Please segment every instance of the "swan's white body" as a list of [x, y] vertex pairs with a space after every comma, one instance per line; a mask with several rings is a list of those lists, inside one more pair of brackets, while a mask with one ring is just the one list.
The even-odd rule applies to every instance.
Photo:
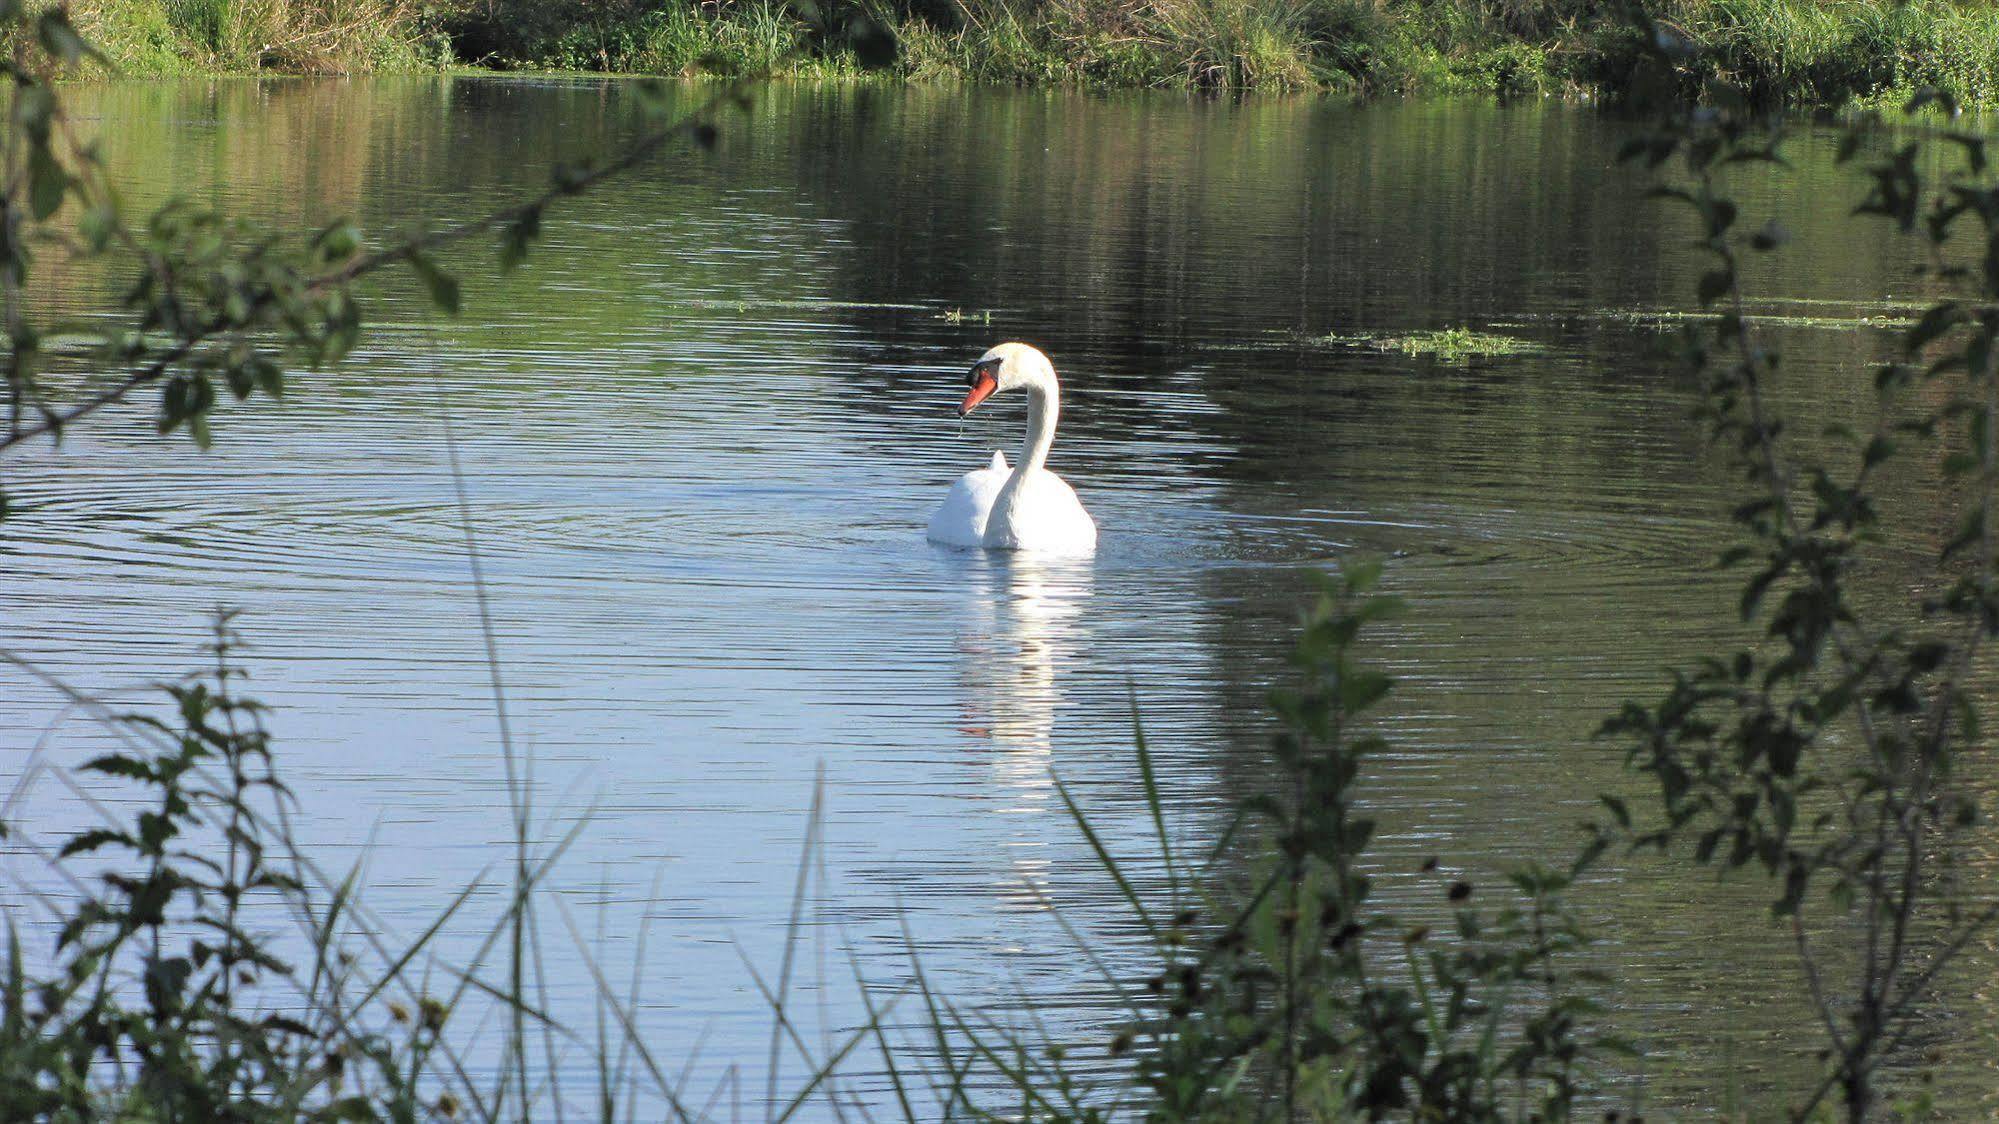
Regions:
[[1011, 469], [998, 451], [987, 467], [966, 474], [954, 483], [928, 525], [928, 539], [945, 545], [1031, 551], [1054, 554], [1081, 554], [1093, 552], [1097, 536], [1095, 524], [1070, 486], [1045, 466], [1059, 415], [1059, 388], [1052, 365], [1040, 351], [1026, 344], [1006, 343], [991, 349], [972, 370], [971, 389], [959, 411], [962, 416], [998, 390], [1023, 388], [1029, 396], [1028, 432], [1018, 466]]
[[945, 499], [930, 520], [927, 536], [931, 541], [958, 547], [983, 547], [986, 524], [994, 502], [1012, 472], [1001, 452], [995, 451], [988, 467], [967, 473], [953, 483]]

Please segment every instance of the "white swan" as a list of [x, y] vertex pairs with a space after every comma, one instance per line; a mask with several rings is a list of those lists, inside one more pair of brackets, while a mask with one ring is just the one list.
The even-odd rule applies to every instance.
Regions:
[[989, 467], [965, 474], [953, 486], [929, 523], [929, 540], [953, 546], [1025, 550], [1056, 554], [1080, 554], [1094, 551], [1097, 528], [1069, 485], [1044, 467], [1053, 439], [1059, 412], [1059, 387], [1052, 364], [1040, 350], [1022, 343], [1003, 343], [986, 352], [967, 375], [969, 390], [957, 411], [962, 418], [999, 390], [1024, 389], [1029, 401], [1027, 436], [1018, 467], [1010, 471], [1002, 454], [995, 452]]

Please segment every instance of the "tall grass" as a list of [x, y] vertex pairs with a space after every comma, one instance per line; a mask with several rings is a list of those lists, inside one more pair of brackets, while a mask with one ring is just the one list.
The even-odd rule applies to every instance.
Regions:
[[1707, 49], [1715, 76], [1740, 84], [1759, 100], [1814, 104], [1835, 103], [1924, 86], [1948, 88], [1962, 100], [1986, 102], [1999, 98], [1999, 7], [1942, 0], [1911, 0], [1896, 4], [1856, 0], [1674, 0], [1663, 16]]
[[[1572, 0], [1001, 0], [954, 0], [949, 14], [907, 14], [902, 27], [911, 74], [927, 78], [954, 73], [978, 80], [1281, 89], [1312, 88], [1496, 93], [1623, 92], [1636, 47], [1612, 6]], [[1688, 86], [1713, 77], [1741, 84], [1756, 101], [1827, 105], [1930, 85], [1949, 89], [1965, 102], [1999, 100], [1999, 7], [1934, 0], [1654, 0], [1660, 21], [1707, 49], [1689, 64]], [[1137, 65], [1107, 67], [1101, 62], [1115, 44]]]
[[[913, 80], [1106, 87], [1617, 95], [1625, 91], [1638, 49], [1615, 6], [1588, 0], [852, 0], [803, 8], [788, 0], [74, 0], [78, 22], [122, 69], [133, 75], [198, 71], [321, 73], [413, 68], [453, 59], [501, 66], [677, 75], [777, 73], [852, 76], [868, 68]], [[1963, 102], [1999, 102], [1999, 6], [1967, 0], [1644, 0], [1643, 9], [1702, 48], [1684, 76], [1690, 90], [1711, 77], [1738, 83], [1760, 102], [1826, 106], [1930, 85], [1948, 89]], [[863, 65], [822, 30], [853, 10], [896, 29], [899, 57]]]
[[417, 0], [75, 0], [71, 10], [80, 29], [124, 70], [140, 74], [183, 71], [338, 73], [416, 68], [443, 60], [446, 46], [428, 36]]
[[851, 58], [838, 52], [814, 52], [812, 30], [778, 0], [730, 0], [714, 4], [672, 4], [644, 11], [618, 23], [573, 23], [542, 41], [533, 49], [533, 65], [568, 70], [592, 70], [691, 77], [709, 74], [728, 76], [782, 72], [824, 74], [852, 73], [858, 69]]

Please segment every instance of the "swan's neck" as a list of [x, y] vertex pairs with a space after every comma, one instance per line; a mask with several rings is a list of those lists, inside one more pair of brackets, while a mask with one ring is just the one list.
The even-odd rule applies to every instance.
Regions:
[[1027, 432], [1017, 471], [1024, 476], [1044, 467], [1053, 441], [1060, 409], [1058, 389], [1053, 379], [1030, 384], [1026, 388], [1029, 401]]

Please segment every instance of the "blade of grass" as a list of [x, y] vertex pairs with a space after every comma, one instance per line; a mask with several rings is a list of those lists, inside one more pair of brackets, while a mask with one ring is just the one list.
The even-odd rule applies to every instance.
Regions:
[[1176, 915], [1180, 912], [1180, 886], [1153, 762], [1144, 730], [1135, 687], [1128, 682], [1127, 687], [1132, 719], [1132, 732], [1142, 780], [1145, 798], [1155, 829], [1168, 879], [1169, 893], [1173, 910]]
[[1103, 868], [1110, 876], [1124, 898], [1131, 905], [1139, 919], [1153, 939], [1159, 939], [1160, 931], [1130, 882], [1070, 793], [1065, 783], [1051, 770], [1051, 779], [1067, 811], [1082, 833]]
[[558, 896], [554, 903], [571, 933], [581, 959], [596, 986], [601, 1002], [605, 1003], [616, 1017], [622, 1030], [659, 1091], [679, 1120], [690, 1123], [696, 1119], [689, 1114], [676, 1089], [666, 1081], [664, 1074], [641, 1036], [634, 1017], [619, 1004], [600, 967], [589, 953], [588, 948], [566, 906]]
[[796, 938], [800, 924], [813, 853], [821, 826], [824, 773], [822, 762], [816, 774], [805, 839], [803, 844], [784, 937], [778, 988], [775, 998], [765, 995], [774, 1012], [766, 1073], [766, 1119], [774, 1110], [779, 1073], [782, 1032], [790, 1029], [784, 1010], [795, 958]]

